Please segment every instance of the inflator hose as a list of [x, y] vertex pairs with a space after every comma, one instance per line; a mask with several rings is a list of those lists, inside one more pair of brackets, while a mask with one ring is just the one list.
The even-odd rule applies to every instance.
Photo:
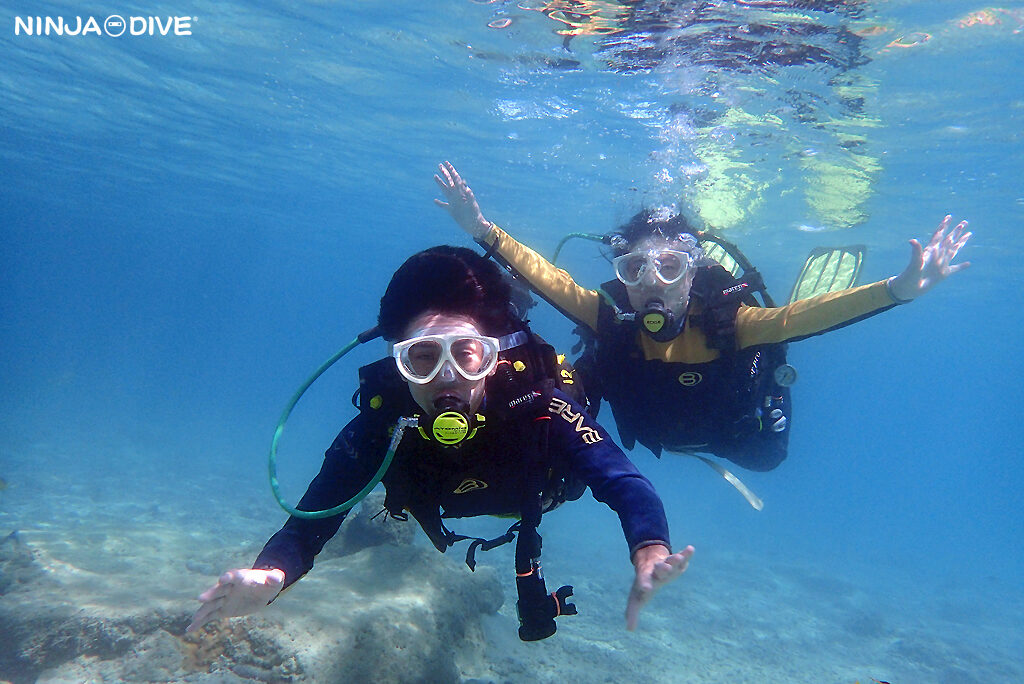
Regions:
[[417, 423], [416, 418], [401, 418], [396, 426], [388, 449], [381, 465], [371, 480], [353, 497], [333, 508], [317, 511], [301, 511], [289, 505], [281, 495], [277, 473], [277, 447], [286, 422], [295, 406], [308, 388], [330, 367], [358, 345], [376, 338], [380, 334], [378, 328], [374, 327], [360, 334], [320, 366], [300, 387], [288, 403], [277, 425], [272, 441], [269, 457], [269, 474], [272, 491], [279, 505], [292, 516], [307, 519], [316, 519], [330, 517], [344, 512], [355, 506], [372, 491], [384, 476], [392, 461], [406, 427], [415, 427]]
[[553, 266], [556, 263], [559, 255], [563, 247], [568, 240], [575, 238], [580, 238], [598, 242], [604, 242], [605, 236], [597, 234], [584, 233], [580, 232], [575, 232], [569, 234], [562, 238], [556, 247], [551, 262]]

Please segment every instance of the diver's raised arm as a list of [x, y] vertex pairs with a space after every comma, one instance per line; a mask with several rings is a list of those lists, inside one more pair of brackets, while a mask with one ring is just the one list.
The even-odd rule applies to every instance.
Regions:
[[966, 231], [967, 221], [962, 221], [950, 229], [952, 218], [947, 214], [924, 248], [916, 239], [910, 241], [912, 252], [909, 264], [901, 274], [871, 284], [834, 292], [830, 292], [775, 308], [742, 307], [737, 315], [737, 345], [741, 349], [763, 344], [790, 342], [837, 329], [890, 309], [895, 305], [907, 303], [926, 292], [953, 273], [969, 266], [969, 262], [954, 265], [950, 263], [973, 234]]
[[910, 240], [912, 252], [909, 264], [902, 273], [889, 279], [888, 286], [889, 292], [893, 299], [899, 303], [906, 303], [923, 294], [952, 274], [970, 266], [970, 261], [954, 265], [950, 263], [973, 234], [966, 230], [968, 223], [965, 219], [949, 230], [952, 219], [951, 215], [946, 215], [932, 236], [928, 244], [924, 247], [915, 239]]
[[439, 173], [433, 177], [448, 201], [434, 200], [437, 205], [447, 210], [462, 229], [504, 265], [510, 268], [525, 279], [533, 290], [574, 322], [596, 329], [600, 299], [598, 292], [580, 286], [564, 271], [560, 270], [535, 251], [518, 242], [484, 217], [472, 191], [451, 163], [446, 161], [438, 166]]
[[439, 206], [446, 209], [459, 226], [475, 240], [482, 240], [491, 229], [491, 223], [484, 218], [472, 190], [457, 171], [451, 162], [446, 161], [438, 165], [439, 173], [434, 175], [434, 179], [440, 188], [447, 201], [435, 199], [434, 202]]

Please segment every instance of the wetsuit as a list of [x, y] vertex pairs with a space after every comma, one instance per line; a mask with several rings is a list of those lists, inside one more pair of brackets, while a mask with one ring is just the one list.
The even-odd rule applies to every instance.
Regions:
[[[406, 431], [384, 482], [387, 492], [385, 504], [393, 514], [407, 509], [418, 521], [439, 550], [445, 551], [447, 531], [440, 519], [487, 515], [519, 515], [524, 475], [524, 442], [532, 433], [532, 417], [490, 415], [474, 437], [457, 448], [447, 448], [426, 440], [413, 430]], [[555, 389], [545, 412], [548, 426], [545, 472], [553, 473], [544, 489], [547, 510], [559, 503], [557, 489], [570, 479], [588, 486], [596, 498], [617, 512], [630, 552], [658, 543], [670, 548], [664, 508], [651, 483], [635, 467], [602, 428], [593, 421], [573, 399]], [[365, 409], [344, 428], [327, 451], [319, 474], [312, 480], [298, 507], [301, 511], [331, 508], [356, 493], [372, 476], [382, 461], [394, 422]], [[341, 526], [345, 513], [328, 518], [312, 520], [290, 517], [281, 530], [270, 539], [254, 563], [254, 568], [284, 570], [286, 587], [313, 568], [314, 558]], [[410, 396], [402, 398], [407, 416], [417, 412]]]
[[[631, 449], [636, 440], [660, 456], [662, 450], [711, 453], [753, 470], [772, 470], [786, 457], [789, 429], [773, 433], [754, 404], [769, 397], [749, 396], [749, 390], [736, 387], [743, 375], [764, 371], [755, 366], [768, 362], [775, 346], [842, 327], [895, 306], [884, 281], [802, 300], [786, 306], [769, 308], [740, 305], [735, 315], [735, 331], [730, 339], [734, 348], [722, 351], [711, 346], [702, 323], [702, 303], [691, 295], [682, 332], [668, 342], [657, 342], [635, 328], [627, 329], [628, 337], [623, 341], [623, 325], [616, 325], [613, 307], [600, 292], [578, 286], [569, 275], [495, 226], [480, 242], [529, 281], [533, 289], [567, 317], [593, 331], [597, 340], [597, 377], [583, 377], [588, 392], [600, 385], [613, 411], [624, 445]], [[773, 388], [778, 396], [772, 398], [789, 418], [788, 388]]]

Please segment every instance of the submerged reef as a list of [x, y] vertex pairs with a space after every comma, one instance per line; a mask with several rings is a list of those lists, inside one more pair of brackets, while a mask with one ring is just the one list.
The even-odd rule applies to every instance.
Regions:
[[[208, 682], [373, 681], [377, 682], [462, 681], [468, 671], [478, 670], [486, 654], [482, 617], [497, 613], [505, 598], [496, 571], [486, 567], [468, 573], [458, 556], [440, 556], [433, 548], [408, 543], [415, 525], [354, 515], [311, 573], [260, 614], [211, 624], [196, 634], [183, 634], [197, 603], [191, 599], [217, 579], [207, 571], [226, 562], [244, 565], [259, 547], [226, 552], [211, 540], [197, 544], [194, 535], [168, 529], [158, 545], [140, 545], [140, 537], [154, 532], [128, 527], [93, 532], [80, 538], [65, 534], [58, 542], [32, 541], [30, 534], [8, 536], [0, 547], [0, 680], [18, 684], [77, 681]], [[138, 549], [138, 554], [122, 555], [106, 570], [78, 560], [112, 546]], [[197, 547], [209, 550], [185, 564], [181, 558], [195, 555]]]

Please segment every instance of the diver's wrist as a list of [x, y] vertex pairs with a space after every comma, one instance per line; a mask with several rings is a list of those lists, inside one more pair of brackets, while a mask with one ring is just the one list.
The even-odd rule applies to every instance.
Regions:
[[474, 227], [474, 238], [477, 240], [486, 240], [491, 235], [492, 231], [495, 227], [493, 223], [481, 217], [476, 223]]
[[892, 301], [896, 304], [904, 304], [912, 302], [914, 298], [902, 298], [897, 295], [895, 291], [894, 282], [897, 280], [898, 276], [892, 276], [886, 280], [886, 291]]

